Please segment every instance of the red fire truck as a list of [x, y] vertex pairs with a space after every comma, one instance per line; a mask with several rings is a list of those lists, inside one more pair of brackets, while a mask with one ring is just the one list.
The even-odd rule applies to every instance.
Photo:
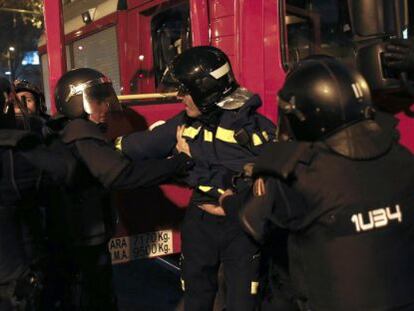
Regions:
[[[313, 54], [329, 54], [360, 67], [373, 82], [374, 86], [384, 86], [395, 90], [401, 87], [400, 79], [384, 71], [380, 57], [384, 39], [412, 35], [414, 28], [414, 2], [407, 0], [119, 0], [62, 0], [45, 0], [46, 36], [41, 39], [39, 46], [42, 62], [44, 85], [53, 94], [57, 79], [69, 68], [90, 67], [102, 71], [112, 79], [118, 95], [157, 93], [163, 73], [173, 57], [191, 46], [213, 45], [223, 50], [230, 57], [233, 68], [240, 84], [259, 94], [264, 102], [261, 112], [276, 122], [277, 92], [283, 83], [287, 70], [297, 61]], [[154, 189], [117, 194], [115, 201], [120, 212], [120, 225], [117, 235], [109, 244], [114, 264], [139, 258], [160, 256], [180, 252], [180, 243], [178, 231], [179, 215], [188, 200], [188, 191], [176, 186], [169, 185]], [[143, 129], [160, 119], [168, 119], [183, 108], [176, 98], [154, 94], [143, 100], [128, 100], [124, 103], [139, 115], [139, 120], [123, 131]], [[398, 114], [403, 143], [414, 151], [414, 125], [407, 111]], [[46, 94], [50, 109], [54, 111], [53, 98]]]

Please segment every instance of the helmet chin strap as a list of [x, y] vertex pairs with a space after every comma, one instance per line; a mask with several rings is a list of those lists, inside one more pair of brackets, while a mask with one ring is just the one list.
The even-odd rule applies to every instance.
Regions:
[[221, 115], [223, 111], [223, 110], [216, 106], [213, 109], [205, 113], [202, 113], [197, 119], [208, 126], [212, 127], [216, 127], [218, 124], [220, 120]]
[[276, 139], [277, 142], [283, 142], [296, 140], [295, 136], [292, 130], [288, 119], [281, 110], [279, 112], [278, 120], [277, 124]]

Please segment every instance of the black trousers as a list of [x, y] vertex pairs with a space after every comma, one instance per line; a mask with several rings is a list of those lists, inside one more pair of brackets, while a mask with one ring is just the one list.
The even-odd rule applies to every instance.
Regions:
[[191, 311], [212, 310], [216, 293], [218, 288], [218, 269], [221, 262], [223, 266], [226, 285], [226, 311], [250, 311], [255, 309], [258, 285], [258, 274], [260, 258], [258, 245], [244, 232], [236, 219], [211, 215], [201, 210], [196, 205], [191, 205], [188, 209], [183, 223], [182, 232], [183, 276], [185, 291], [184, 299], [185, 311]]
[[45, 305], [44, 310], [50, 311], [54, 310], [75, 311], [85, 310], [92, 311], [113, 311], [117, 310], [115, 296], [112, 281], [112, 268], [110, 256], [107, 247], [107, 243], [94, 246], [81, 246], [65, 248], [54, 254], [54, 258], [51, 260], [47, 276], [44, 303]]

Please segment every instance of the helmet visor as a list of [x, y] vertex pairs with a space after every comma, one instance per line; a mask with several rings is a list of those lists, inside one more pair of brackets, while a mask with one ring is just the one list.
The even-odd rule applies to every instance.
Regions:
[[92, 114], [95, 107], [104, 106], [108, 107], [108, 112], [113, 112], [122, 111], [122, 107], [115, 92], [111, 83], [105, 83], [101, 84], [98, 84], [91, 87], [86, 88], [83, 92], [83, 99], [84, 109], [87, 114]]
[[110, 79], [106, 77], [102, 77], [97, 79], [91, 80], [80, 84], [74, 85], [70, 85], [70, 91], [65, 100], [67, 102], [74, 96], [78, 95], [82, 95], [83, 99], [83, 105], [84, 111], [88, 114], [92, 114], [94, 109], [101, 106], [107, 106], [109, 111], [118, 111], [122, 110], [116, 94], [113, 88], [112, 83]]

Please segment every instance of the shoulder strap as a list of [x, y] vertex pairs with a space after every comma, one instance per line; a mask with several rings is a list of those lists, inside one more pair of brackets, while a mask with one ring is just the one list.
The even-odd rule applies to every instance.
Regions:
[[93, 139], [104, 141], [106, 140], [103, 134], [95, 124], [89, 121], [82, 119], [75, 119], [68, 123], [62, 132], [62, 141], [65, 143], [71, 143], [77, 140], [86, 139], [90, 138]]
[[17, 184], [15, 178], [14, 167], [15, 169], [13, 150], [11, 149], [7, 149], [2, 152], [1, 157], [2, 155], [2, 167], [1, 171], [3, 182], [8, 181], [9, 185], [6, 191], [3, 189], [5, 196], [10, 198], [11, 195], [14, 198], [21, 199], [21, 194], [20, 192]]
[[29, 131], [21, 130], [0, 130], [0, 146], [13, 147], [21, 146], [22, 147], [29, 147], [37, 144], [40, 143], [40, 138], [36, 134]]
[[268, 144], [262, 154], [258, 158], [253, 170], [253, 175], [259, 175], [266, 174], [273, 175], [284, 180], [288, 179], [293, 174], [298, 163], [310, 164], [315, 153], [312, 147], [312, 143], [302, 142], [278, 142]]

